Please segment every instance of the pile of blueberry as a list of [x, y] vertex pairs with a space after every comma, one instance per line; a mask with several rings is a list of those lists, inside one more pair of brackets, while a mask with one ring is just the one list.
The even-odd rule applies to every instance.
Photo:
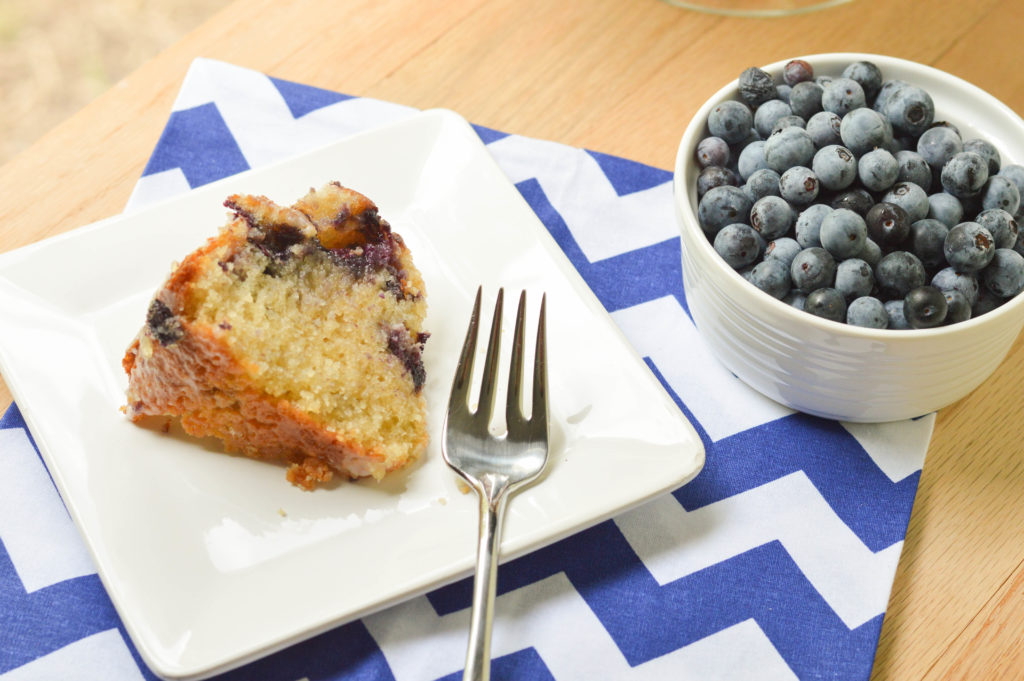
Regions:
[[933, 100], [924, 89], [902, 80], [884, 80], [880, 69], [871, 62], [850, 63], [839, 76], [815, 76], [813, 66], [802, 59], [786, 63], [780, 84], [762, 69], [751, 67], [738, 77], [740, 99], [721, 102], [708, 115], [706, 137], [697, 145], [699, 223], [721, 257], [757, 288], [804, 311], [839, 322], [874, 328], [929, 328], [966, 320], [995, 308], [1024, 289], [1024, 235], [1017, 226], [1024, 211], [1024, 165], [1003, 165], [998, 150], [985, 139], [965, 139], [954, 125], [936, 119]]

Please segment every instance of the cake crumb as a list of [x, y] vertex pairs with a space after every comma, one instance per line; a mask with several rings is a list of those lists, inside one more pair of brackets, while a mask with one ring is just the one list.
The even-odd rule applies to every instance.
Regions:
[[326, 463], [313, 457], [307, 457], [300, 463], [294, 463], [287, 469], [286, 476], [291, 483], [308, 491], [313, 490], [317, 484], [330, 481], [334, 473]]

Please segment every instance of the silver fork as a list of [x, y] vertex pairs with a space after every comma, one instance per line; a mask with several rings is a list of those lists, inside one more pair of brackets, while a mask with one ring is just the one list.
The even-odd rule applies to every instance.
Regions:
[[476, 568], [464, 681], [487, 681], [490, 670], [490, 645], [500, 538], [504, 511], [508, 498], [515, 490], [536, 479], [545, 468], [548, 456], [548, 419], [547, 404], [545, 296], [541, 302], [533, 370], [531, 413], [526, 419], [522, 409], [525, 290], [520, 297], [514, 333], [507, 393], [504, 435], [493, 435], [490, 428], [495, 403], [504, 289], [498, 292], [484, 366], [477, 410], [472, 412], [469, 404], [470, 388], [480, 317], [481, 293], [478, 289], [465, 341], [456, 370], [445, 421], [442, 451], [444, 459], [479, 495], [480, 510]]

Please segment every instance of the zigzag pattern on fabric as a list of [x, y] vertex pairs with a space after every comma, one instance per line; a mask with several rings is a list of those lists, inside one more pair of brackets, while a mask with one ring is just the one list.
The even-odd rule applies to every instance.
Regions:
[[[30, 640], [24, 638], [6, 643], [0, 650], [0, 673], [8, 671], [59, 648], [97, 632], [121, 626], [120, 621], [97, 575], [93, 574], [60, 582], [32, 593], [26, 593], [0, 537], [0, 601], [5, 605], [0, 610], [0, 631], [32, 631], [33, 627], [27, 625], [34, 621], [47, 622], [47, 626], [38, 628], [46, 633], [46, 637]], [[63, 617], [53, 618], [55, 612], [66, 613]]]
[[[611, 520], [514, 562], [514, 567], [499, 573], [498, 593], [516, 590], [557, 572], [564, 572], [628, 660], [634, 666], [676, 650], [747, 619], [754, 619], [799, 678], [807, 678], [822, 665], [821, 645], [835, 652], [828, 659], [851, 661], [857, 659], [857, 651], [875, 642], [881, 628], [882, 614], [851, 631], [814, 589], [779, 541], [773, 541], [663, 586], [657, 584]], [[427, 598], [441, 615], [469, 607], [473, 582], [467, 579], [428, 594]], [[634, 636], [638, 620], [658, 623], [641, 637]], [[616, 586], [620, 580], [629, 580], [630, 592], [625, 594]]]

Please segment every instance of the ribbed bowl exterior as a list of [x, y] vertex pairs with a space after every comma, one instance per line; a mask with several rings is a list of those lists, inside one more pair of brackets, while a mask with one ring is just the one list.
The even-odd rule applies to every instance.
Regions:
[[[735, 82], [716, 93], [698, 112], [684, 134], [676, 159], [674, 187], [677, 216], [682, 236], [683, 277], [687, 302], [696, 327], [720, 361], [741, 380], [771, 399], [802, 412], [845, 421], [880, 422], [922, 416], [961, 399], [988, 378], [1002, 362], [1024, 324], [1024, 296], [1019, 296], [980, 318], [936, 329], [899, 331], [864, 329], [822, 319], [795, 309], [754, 288], [718, 256], [696, 220], [696, 145], [706, 134], [705, 124], [708, 112], [718, 102], [736, 97]], [[920, 85], [930, 92], [936, 104], [936, 119], [957, 124], [965, 138], [982, 137], [996, 144], [1006, 165], [1024, 160], [1024, 121], [996, 99], [968, 83], [930, 67], [878, 55], [832, 54], [805, 56], [819, 74], [838, 74], [849, 63], [866, 59], [879, 65], [886, 79], [896, 78]], [[778, 76], [785, 60], [764, 68]]]

